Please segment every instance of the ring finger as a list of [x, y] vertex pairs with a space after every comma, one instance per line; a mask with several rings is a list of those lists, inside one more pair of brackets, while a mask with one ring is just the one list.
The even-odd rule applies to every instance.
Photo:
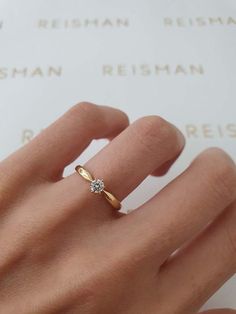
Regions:
[[[157, 116], [147, 116], [136, 121], [115, 138], [105, 147], [85, 164], [85, 168], [91, 172], [96, 178], [104, 179], [105, 184], [108, 190], [113, 193], [121, 201], [140, 184], [149, 174], [153, 173], [164, 164], [178, 156], [183, 148], [184, 144], [184, 138], [181, 132], [175, 126], [163, 119]], [[97, 209], [98, 202], [98, 198], [93, 195], [89, 191], [88, 183], [75, 173], [57, 183], [59, 195], [68, 195], [68, 201], [72, 207], [78, 206], [78, 202], [85, 201], [84, 206], [91, 202]], [[103, 212], [105, 205], [111, 213], [110, 205], [102, 196], [100, 198]], [[80, 192], [78, 190], [79, 186]]]

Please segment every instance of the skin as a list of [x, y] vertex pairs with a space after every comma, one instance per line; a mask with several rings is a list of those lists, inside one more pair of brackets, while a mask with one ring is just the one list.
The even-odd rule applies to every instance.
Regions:
[[[19, 149], [0, 163], [0, 314], [73, 314], [77, 313], [102, 314], [196, 314], [202, 306], [236, 271], [236, 169], [234, 161], [220, 148], [211, 148], [204, 151], [192, 161], [186, 170], [150, 199], [128, 214], [123, 214], [114, 210], [104, 197], [89, 192], [89, 184], [75, 172], [66, 177], [62, 176], [64, 168], [75, 160], [94, 139], [107, 138], [110, 142], [84, 165], [96, 178], [103, 178], [107, 189], [113, 192], [122, 202], [150, 173], [156, 176], [164, 175], [183, 150], [185, 143], [184, 136], [174, 125], [157, 116], [149, 116], [139, 119], [130, 125], [126, 114], [114, 108], [83, 102], [73, 107], [26, 145]], [[231, 314], [236, 313], [232, 308], [205, 312], [204, 314]]]

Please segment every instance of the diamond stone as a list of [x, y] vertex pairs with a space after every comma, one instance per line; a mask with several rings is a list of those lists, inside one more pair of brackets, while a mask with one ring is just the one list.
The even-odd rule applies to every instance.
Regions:
[[105, 188], [104, 183], [102, 179], [97, 179], [93, 180], [90, 184], [90, 188], [91, 192], [96, 193], [101, 193], [104, 189]]

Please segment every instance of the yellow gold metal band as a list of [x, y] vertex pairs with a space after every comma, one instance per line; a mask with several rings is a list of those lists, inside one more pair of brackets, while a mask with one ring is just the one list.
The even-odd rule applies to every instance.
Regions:
[[80, 165], [79, 165], [75, 167], [76, 172], [82, 177], [86, 180], [90, 182], [90, 191], [94, 193], [99, 193], [99, 194], [103, 193], [108, 202], [116, 209], [118, 210], [121, 208], [121, 204], [119, 200], [111, 193], [107, 191], [104, 189], [105, 187], [104, 183], [102, 179], [95, 179], [85, 168]]

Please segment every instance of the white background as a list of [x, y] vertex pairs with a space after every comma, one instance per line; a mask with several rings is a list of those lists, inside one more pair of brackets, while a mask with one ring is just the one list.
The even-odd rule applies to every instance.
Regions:
[[[236, 150], [236, 16], [236, 2], [232, 0], [155, 0], [121, 0], [117, 1], [73, 0], [0, 0], [0, 158], [2, 159], [24, 143], [24, 131], [28, 130], [35, 135], [59, 116], [75, 103], [84, 100], [114, 106], [124, 110], [129, 114], [131, 121], [143, 115], [158, 114], [176, 124], [186, 136], [187, 144], [183, 154], [165, 178], [149, 178], [130, 196], [124, 202], [126, 208], [132, 208], [147, 199], [183, 170], [198, 153], [208, 146], [218, 146], [224, 148], [235, 160]], [[230, 306], [236, 308], [236, 280], [232, 279], [206, 304], [205, 308]], [[121, 75], [103, 75], [103, 65], [111, 65], [115, 73], [118, 65], [122, 65], [126, 72]], [[100, 141], [92, 146], [81, 158], [81, 163], [95, 153], [104, 143]], [[132, 64], [138, 69], [144, 64], [151, 69], [151, 74], [145, 76], [138, 70], [134, 76], [131, 70]], [[46, 75], [48, 66], [61, 67], [62, 73], [60, 77]], [[56, 21], [57, 27], [38, 28], [39, 20]], [[192, 65], [202, 65], [204, 74], [191, 74], [188, 67]], [[157, 75], [153, 71], [155, 65], [163, 66], [168, 65], [170, 70], [169, 75], [163, 71]], [[82, 26], [65, 28], [65, 20], [70, 22], [75, 19], [79, 20]], [[190, 136], [187, 131], [188, 125], [193, 125], [197, 130], [196, 137]], [[12, 75], [14, 69], [19, 70], [27, 67], [27, 75]], [[128, 26], [117, 26], [115, 21], [119, 18], [128, 20]], [[92, 20], [97, 19], [98, 26], [84, 24], [85, 19]], [[185, 69], [185, 73], [175, 73], [177, 65]], [[31, 75], [35, 68], [40, 68], [41, 75]], [[171, 19], [172, 25], [165, 25], [165, 18]], [[102, 25], [106, 19], [113, 25]], [[204, 25], [200, 25], [196, 22], [199, 17]], [[73, 164], [66, 172], [73, 171]], [[221, 21], [213, 21], [219, 17]]]

